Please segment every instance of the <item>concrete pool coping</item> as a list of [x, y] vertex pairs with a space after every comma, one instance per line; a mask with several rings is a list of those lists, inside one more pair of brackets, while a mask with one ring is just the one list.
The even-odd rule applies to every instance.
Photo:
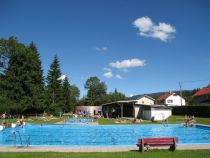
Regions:
[[[36, 146], [23, 147], [5, 146], [1, 146], [0, 148], [0, 152], [125, 152], [134, 151], [138, 151], [138, 147], [136, 146], [122, 146], [118, 147], [108, 146], [97, 146], [99, 147], [91, 146], [72, 147], [59, 147], [53, 146], [55, 147], [44, 146], [34, 147]], [[193, 150], [206, 149], [210, 149], [210, 144], [194, 144], [192, 145], [177, 145], [177, 150]], [[158, 148], [154, 148], [157, 149], [169, 149], [166, 147], [160, 147]]]

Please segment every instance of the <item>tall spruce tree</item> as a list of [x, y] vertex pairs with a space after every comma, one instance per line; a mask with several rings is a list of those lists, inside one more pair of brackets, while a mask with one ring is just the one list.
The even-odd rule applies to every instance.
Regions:
[[62, 103], [62, 87], [61, 80], [57, 79], [61, 76], [61, 73], [59, 61], [57, 55], [55, 55], [54, 59], [50, 67], [50, 70], [48, 71], [47, 80], [46, 78], [47, 83], [46, 98], [46, 103], [47, 107], [45, 107], [46, 111], [53, 113], [55, 113], [61, 111]]
[[36, 105], [36, 109], [41, 111], [42, 109], [43, 111], [44, 101], [44, 83], [43, 72], [40, 57], [40, 55], [34, 42], [31, 42], [30, 46], [29, 44], [29, 50], [33, 52], [31, 52], [32, 58], [33, 60], [31, 61], [32, 69], [31, 74], [30, 74], [33, 80], [32, 81], [33, 87], [32, 92], [33, 90], [33, 95], [31, 97], [33, 106]]
[[43, 92], [43, 85], [44, 87], [41, 65], [41, 63], [38, 52], [34, 44], [33, 43], [33, 47], [27, 47], [16, 39], [11, 37], [9, 40], [5, 40], [3, 48], [8, 53], [10, 58], [9, 62], [9, 66], [5, 73], [5, 75], [1, 77], [1, 81], [0, 88], [4, 90], [3, 99], [8, 102], [3, 103], [5, 104], [9, 104], [9, 108], [11, 112], [16, 113], [34, 113], [41, 112], [40, 104], [41, 106], [40, 97]]
[[65, 112], [72, 111], [73, 109], [71, 105], [71, 96], [70, 85], [67, 77], [66, 76], [63, 82], [62, 91], [62, 110]]

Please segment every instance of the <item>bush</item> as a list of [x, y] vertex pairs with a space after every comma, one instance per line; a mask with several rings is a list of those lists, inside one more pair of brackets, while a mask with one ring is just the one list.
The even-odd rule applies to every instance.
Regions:
[[172, 115], [193, 115], [199, 117], [210, 117], [210, 106], [206, 106], [202, 105], [203, 106], [198, 105], [200, 106], [185, 106], [177, 107], [173, 107], [172, 111]]

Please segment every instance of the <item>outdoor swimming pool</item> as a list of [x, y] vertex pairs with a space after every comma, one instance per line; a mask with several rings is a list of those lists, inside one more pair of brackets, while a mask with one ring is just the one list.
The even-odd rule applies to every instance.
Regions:
[[0, 131], [0, 146], [7, 146], [22, 145], [26, 146], [27, 144], [33, 146], [135, 146], [138, 138], [157, 137], [179, 137], [179, 144], [203, 144], [207, 143], [210, 144], [210, 127], [198, 126], [190, 128], [186, 128], [179, 124], [165, 126], [161, 125], [109, 125], [87, 126], [59, 125], [27, 125], [21, 129], [21, 127], [15, 128], [10, 128]]
[[94, 121], [92, 119], [88, 118], [73, 118], [65, 120], [65, 122], [63, 123], [68, 124], [86, 124], [91, 123]]

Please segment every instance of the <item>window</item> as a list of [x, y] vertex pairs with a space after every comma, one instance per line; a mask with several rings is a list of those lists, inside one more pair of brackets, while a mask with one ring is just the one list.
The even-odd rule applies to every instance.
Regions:
[[173, 100], [168, 100], [167, 103], [173, 103]]

